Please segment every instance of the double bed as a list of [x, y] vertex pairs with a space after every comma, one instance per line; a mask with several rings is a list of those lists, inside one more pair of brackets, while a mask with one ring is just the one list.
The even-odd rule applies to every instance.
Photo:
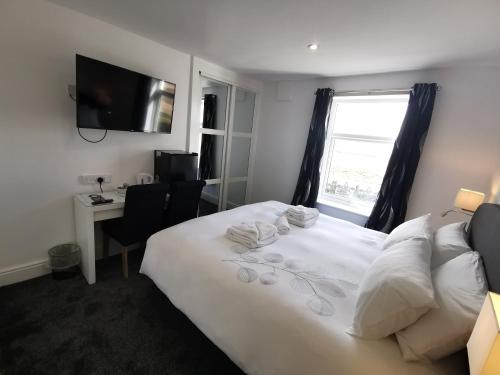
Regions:
[[345, 333], [351, 324], [354, 312], [358, 285], [370, 265], [381, 252], [385, 234], [363, 228], [348, 222], [321, 215], [313, 227], [305, 229], [293, 226], [290, 232], [271, 245], [253, 251], [228, 240], [224, 235], [227, 228], [234, 224], [246, 221], [274, 222], [289, 206], [279, 202], [271, 201], [241, 207], [192, 220], [156, 233], [148, 241], [140, 272], [151, 278], [158, 288], [211, 340], [221, 349], [247, 374], [340, 374], [344, 375], [365, 374], [403, 374], [414, 375], [467, 374], [467, 363], [464, 353], [458, 353], [438, 362], [404, 362], [396, 340], [393, 336], [380, 340], [363, 340]]

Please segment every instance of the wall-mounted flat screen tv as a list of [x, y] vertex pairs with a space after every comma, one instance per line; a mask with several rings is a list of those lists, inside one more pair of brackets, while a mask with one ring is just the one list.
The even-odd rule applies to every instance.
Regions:
[[156, 133], [171, 133], [175, 92], [175, 84], [83, 56], [76, 54], [76, 90], [77, 112], [77, 127], [84, 128]]

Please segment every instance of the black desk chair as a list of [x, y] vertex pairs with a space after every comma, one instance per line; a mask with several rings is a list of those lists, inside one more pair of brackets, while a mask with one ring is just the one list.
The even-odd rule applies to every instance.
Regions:
[[128, 246], [134, 243], [146, 241], [151, 235], [162, 229], [162, 223], [168, 186], [161, 184], [149, 184], [145, 185], [136, 185], [128, 187], [126, 194], [123, 217], [103, 222], [104, 242], [104, 250], [107, 251], [109, 246], [109, 236], [118, 241], [122, 247], [122, 266], [124, 278], [128, 278]]
[[179, 181], [171, 183], [170, 195], [164, 217], [163, 227], [169, 227], [197, 217], [198, 215], [198, 208], [202, 190], [206, 183], [204, 180], [195, 180], [193, 181]]

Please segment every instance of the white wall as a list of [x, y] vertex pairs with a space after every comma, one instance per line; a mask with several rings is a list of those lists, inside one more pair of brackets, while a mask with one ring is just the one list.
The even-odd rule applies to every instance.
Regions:
[[262, 95], [255, 165], [255, 174], [253, 186], [253, 200], [257, 202], [272, 199], [288, 203], [291, 201], [297, 180], [306, 144], [309, 126], [314, 104], [314, 92], [322, 83], [318, 80], [304, 80], [287, 82], [287, 92], [291, 94], [291, 101], [280, 101], [276, 99], [278, 82], [265, 82]]
[[[89, 191], [89, 187], [79, 185], [77, 178], [81, 173], [112, 173], [114, 187], [123, 182], [133, 182], [135, 173], [142, 171], [152, 173], [153, 149], [185, 149], [187, 142], [187, 124], [190, 72], [190, 56], [76, 12], [39, 0], [2, 1], [0, 16], [0, 205], [0, 272], [47, 258], [47, 249], [54, 245], [75, 240], [72, 197], [76, 192]], [[75, 104], [67, 97], [66, 84], [75, 82], [75, 52], [177, 83], [172, 135], [141, 134], [111, 131], [103, 142], [96, 144], [86, 143], [78, 137], [75, 124]], [[102, 132], [82, 129], [89, 138], [99, 138]]]
[[489, 193], [494, 173], [500, 162], [500, 67], [452, 67], [433, 70], [286, 82], [290, 101], [277, 101], [278, 82], [269, 82], [264, 85], [259, 134], [257, 143], [256, 174], [254, 181], [254, 201], [273, 199], [290, 202], [294, 191], [306, 142], [308, 129], [314, 103], [314, 90], [319, 87], [331, 87], [338, 90], [406, 88], [417, 82], [436, 82], [443, 87], [437, 97], [430, 129], [417, 172], [409, 204], [407, 218], [412, 218], [427, 212], [434, 212], [434, 225], [462, 219], [453, 215], [443, 220], [438, 215], [444, 209], [452, 206], [455, 195], [460, 186]]

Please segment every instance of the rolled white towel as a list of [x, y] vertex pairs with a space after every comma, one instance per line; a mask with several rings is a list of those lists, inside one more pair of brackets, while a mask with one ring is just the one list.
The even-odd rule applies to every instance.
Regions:
[[318, 209], [314, 208], [305, 207], [301, 205], [297, 206], [293, 206], [289, 208], [286, 212], [288, 218], [292, 218], [296, 220], [305, 221], [319, 216], [319, 212]]
[[304, 221], [293, 219], [295, 218], [288, 217], [288, 221], [290, 224], [304, 228], [308, 228], [315, 224], [318, 219], [318, 217], [314, 217]]
[[276, 226], [272, 224], [259, 221], [256, 221], [255, 225], [257, 229], [259, 234], [258, 241], [264, 241], [270, 238], [274, 237], [275, 234], [279, 232]]
[[277, 231], [269, 238], [263, 240], [259, 240], [256, 247], [258, 248], [263, 247], [269, 245], [273, 243], [279, 239], [279, 235]]
[[284, 215], [282, 215], [276, 220], [275, 225], [277, 228], [279, 234], [282, 235], [287, 234], [290, 230], [290, 226], [287, 217]]

